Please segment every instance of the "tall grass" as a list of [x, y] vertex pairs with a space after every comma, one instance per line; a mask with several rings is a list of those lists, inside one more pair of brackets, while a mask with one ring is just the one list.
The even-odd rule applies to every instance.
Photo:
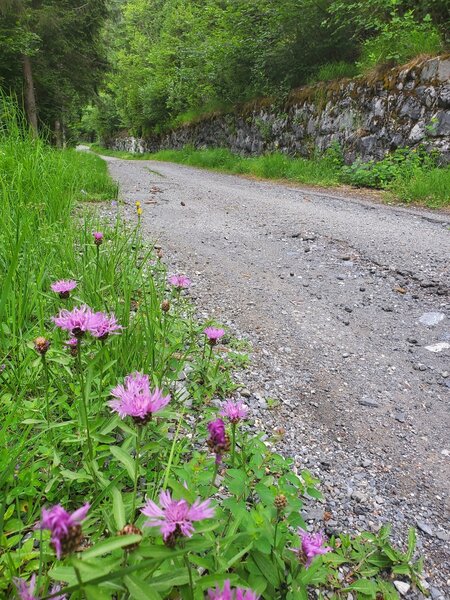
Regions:
[[61, 275], [67, 264], [72, 265], [74, 261], [72, 246], [73, 236], [71, 215], [76, 199], [113, 199], [117, 193], [117, 185], [109, 179], [104, 161], [95, 156], [78, 153], [73, 150], [55, 151], [30, 135], [21, 115], [10, 100], [4, 99], [0, 101], [0, 223], [0, 277], [2, 281], [0, 300], [0, 320], [3, 330], [0, 342], [0, 359], [14, 347], [14, 341], [24, 334], [29, 327], [35, 328], [43, 325], [43, 290], [47, 290], [51, 279]]

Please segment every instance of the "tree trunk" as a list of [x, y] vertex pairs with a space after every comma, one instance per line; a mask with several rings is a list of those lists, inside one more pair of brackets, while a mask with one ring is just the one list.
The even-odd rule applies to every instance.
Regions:
[[63, 146], [63, 132], [61, 127], [61, 123], [59, 119], [55, 119], [54, 129], [55, 143], [57, 148], [62, 148]]
[[34, 136], [38, 136], [38, 128], [36, 102], [33, 79], [32, 68], [29, 56], [23, 55], [23, 64], [24, 86], [24, 93], [26, 114]]

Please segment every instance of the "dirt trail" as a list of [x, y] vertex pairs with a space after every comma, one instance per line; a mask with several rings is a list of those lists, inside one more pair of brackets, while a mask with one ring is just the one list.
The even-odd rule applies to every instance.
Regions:
[[[394, 531], [403, 536], [407, 525], [418, 524], [433, 583], [434, 599], [450, 597], [449, 518], [450, 466], [450, 335], [449, 322], [450, 249], [449, 214], [385, 206], [360, 199], [219, 174], [167, 163], [108, 159], [112, 175], [120, 182], [121, 194], [133, 216], [136, 199], [143, 203], [143, 229], [165, 249], [170, 263], [191, 276], [195, 284], [191, 290], [200, 310], [250, 337], [254, 345], [254, 365], [244, 374], [247, 400], [268, 432], [281, 426], [286, 432], [278, 447], [293, 454], [300, 468], [308, 468], [321, 478], [327, 498], [326, 506], [333, 515], [327, 530], [377, 528], [382, 521], [393, 521]], [[312, 524], [321, 520], [320, 510], [307, 514]], [[271, 398], [280, 401], [279, 407], [270, 410]]]

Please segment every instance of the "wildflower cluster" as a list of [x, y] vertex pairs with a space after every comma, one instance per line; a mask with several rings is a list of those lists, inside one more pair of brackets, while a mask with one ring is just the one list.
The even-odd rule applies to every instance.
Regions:
[[[356, 569], [343, 584], [336, 572], [337, 566], [348, 562], [360, 568], [372, 550], [326, 538], [320, 527], [308, 529], [302, 514], [302, 497], [320, 497], [316, 481], [308, 471], [295, 472], [292, 461], [274, 452], [275, 438], [265, 441], [231, 376], [238, 364], [231, 347], [233, 340], [219, 325], [198, 324], [186, 291], [193, 283], [185, 274], [167, 276], [159, 247], [156, 255], [142, 244], [139, 225], [133, 232], [107, 234], [108, 244], [101, 249], [105, 236], [100, 230], [84, 236], [79, 266], [68, 269], [75, 279], [62, 279], [50, 284], [53, 294], [45, 294], [46, 313], [42, 322], [47, 326], [57, 301], [63, 305], [51, 322], [68, 337], [34, 337], [36, 386], [18, 406], [25, 423], [39, 423], [30, 452], [39, 456], [37, 474], [24, 478], [22, 471], [29, 458], [17, 447], [7, 474], [9, 501], [3, 537], [9, 561], [0, 562], [0, 593], [29, 600], [52, 597], [60, 600], [85, 596], [122, 600], [135, 597], [219, 600], [277, 600], [307, 597], [311, 576], [319, 594], [329, 586], [338, 593], [357, 581]], [[1, 381], [16, 393], [8, 355], [0, 367]], [[371, 579], [377, 594], [386, 584], [385, 576]], [[115, 335], [114, 343], [87, 343], [90, 339], [104, 341]], [[376, 549], [378, 558], [388, 543], [385, 538]], [[394, 563], [405, 568], [400, 557]]]

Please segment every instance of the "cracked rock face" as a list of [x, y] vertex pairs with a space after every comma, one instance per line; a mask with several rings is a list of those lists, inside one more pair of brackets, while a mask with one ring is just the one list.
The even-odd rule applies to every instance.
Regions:
[[324, 151], [334, 143], [340, 143], [347, 161], [351, 163], [358, 154], [364, 160], [379, 159], [394, 148], [424, 144], [429, 150], [436, 149], [442, 156], [443, 162], [450, 162], [450, 58], [438, 57], [423, 62], [408, 69], [395, 68], [383, 75], [381, 80], [369, 83], [362, 78], [332, 82], [298, 90], [297, 97], [295, 91], [283, 112], [273, 106], [256, 106], [244, 114], [233, 113], [213, 115], [165, 134], [143, 139], [125, 135], [104, 142], [112, 148], [139, 153], [170, 148], [181, 148], [188, 144], [199, 148], [223, 146], [241, 154], [256, 155], [270, 151], [277, 151], [308, 156], [314, 147]]

